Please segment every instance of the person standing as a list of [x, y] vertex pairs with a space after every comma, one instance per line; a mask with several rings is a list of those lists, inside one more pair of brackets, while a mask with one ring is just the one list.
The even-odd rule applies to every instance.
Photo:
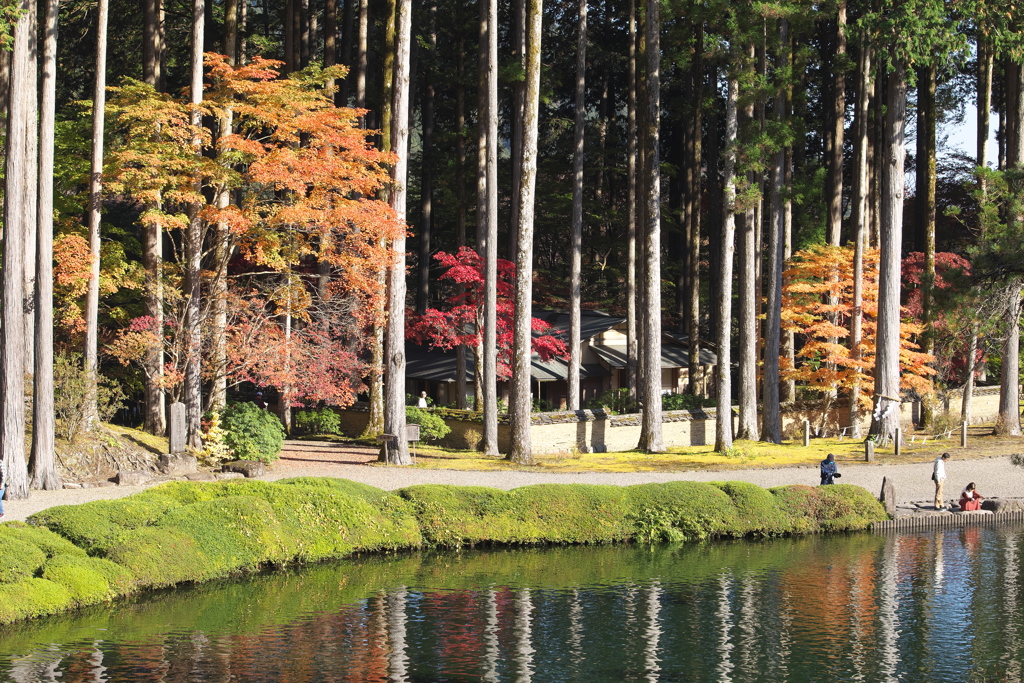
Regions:
[[834, 484], [834, 479], [842, 476], [838, 472], [834, 454], [829, 453], [826, 458], [820, 465], [820, 469], [821, 485], [829, 485]]
[[943, 485], [946, 477], [945, 464], [950, 457], [949, 452], [943, 454], [934, 461], [932, 479], [935, 485], [934, 505], [935, 509], [944, 509], [943, 498]]
[[427, 391], [421, 391], [418, 401], [417, 407], [423, 409], [428, 408]]

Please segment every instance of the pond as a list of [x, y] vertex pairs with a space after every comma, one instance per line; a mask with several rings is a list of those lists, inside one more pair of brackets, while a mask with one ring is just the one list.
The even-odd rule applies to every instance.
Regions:
[[1024, 527], [972, 528], [886, 536], [861, 534], [691, 545], [584, 547], [453, 552], [370, 557], [149, 594], [134, 600], [0, 629], [0, 681], [268, 681], [293, 683], [320, 681], [855, 681], [1019, 681], [1024, 660], [1024, 587], [1019, 583]]

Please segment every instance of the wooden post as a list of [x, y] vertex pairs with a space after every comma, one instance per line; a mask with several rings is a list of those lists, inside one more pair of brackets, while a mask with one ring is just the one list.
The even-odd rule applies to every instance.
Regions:
[[875, 457], [874, 446], [875, 444], [873, 440], [866, 440], [865, 443], [865, 462], [875, 462]]
[[810, 425], [809, 420], [804, 419], [804, 430], [803, 443], [804, 447], [808, 447], [810, 442]]
[[894, 442], [894, 455], [899, 456], [901, 452], [902, 438], [902, 428], [898, 427], [895, 431]]
[[967, 448], [967, 432], [968, 424], [965, 420], [961, 425], [960, 444], [961, 448]]

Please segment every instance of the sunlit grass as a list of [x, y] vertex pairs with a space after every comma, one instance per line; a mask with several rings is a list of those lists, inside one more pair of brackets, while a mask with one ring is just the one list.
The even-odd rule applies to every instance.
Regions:
[[[502, 458], [487, 457], [473, 451], [455, 451], [422, 444], [417, 446], [415, 467], [427, 469], [450, 469], [484, 471], [525, 470], [556, 472], [660, 472], [808, 466], [816, 467], [829, 453], [835, 454], [838, 461], [849, 465], [865, 462], [865, 446], [862, 440], [830, 438], [815, 438], [805, 448], [800, 441], [789, 441], [779, 444], [750, 441], [735, 441], [733, 448], [728, 454], [715, 453], [713, 445], [670, 448], [667, 453], [648, 454], [637, 451], [601, 453], [569, 453], [535, 454], [536, 465], [527, 467], [517, 465]], [[965, 452], [960, 449], [958, 435], [950, 439], [933, 440], [925, 444], [908, 442], [897, 457], [892, 446], [876, 449], [875, 463], [894, 463], [927, 461], [948, 450], [957, 455], [973, 456], [994, 455], [1022, 450], [1020, 440], [989, 436], [992, 427], [982, 425], [971, 428], [969, 447]]]

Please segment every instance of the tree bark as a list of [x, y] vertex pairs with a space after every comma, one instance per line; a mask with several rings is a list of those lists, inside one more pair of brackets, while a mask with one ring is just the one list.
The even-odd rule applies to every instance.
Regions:
[[[233, 65], [237, 64], [238, 60], [238, 0], [225, 0], [224, 5], [224, 35], [223, 54], [228, 58], [228, 62]], [[241, 0], [244, 2], [248, 0]]]
[[845, 123], [845, 70], [843, 66], [847, 43], [845, 34], [847, 17], [845, 0], [839, 0], [838, 4], [834, 40], [835, 49], [832, 58], [832, 109], [828, 118], [831, 125], [829, 133], [830, 145], [828, 177], [828, 185], [826, 193], [827, 211], [827, 237], [829, 245], [841, 245], [844, 129]]
[[[384, 356], [386, 311], [382, 303], [377, 310], [377, 321], [373, 326], [369, 342], [371, 359], [368, 382], [369, 418], [362, 436], [371, 438], [385, 432], [385, 361]], [[381, 128], [381, 149], [386, 152], [392, 152], [393, 130], [393, 99], [397, 42], [397, 11], [396, 0], [389, 0], [386, 4], [385, 45], [382, 89]], [[377, 279], [382, 292], [387, 290], [388, 271], [383, 271]], [[390, 202], [389, 190], [383, 190], [380, 197]], [[385, 461], [385, 450], [381, 449], [381, 460]]]
[[[781, 443], [780, 378], [781, 305], [784, 240], [784, 217], [783, 197], [785, 150], [781, 145], [773, 156], [770, 174], [770, 209], [768, 237], [767, 278], [767, 300], [764, 349], [764, 376], [762, 388], [763, 420], [762, 440], [774, 443]], [[773, 115], [778, 130], [785, 125], [787, 116], [785, 88], [780, 79], [773, 106]], [[788, 63], [789, 28], [787, 19], [778, 19], [778, 36], [779, 62]]]
[[[340, 106], [348, 106], [350, 93], [355, 76], [352, 59], [356, 15], [355, 8], [358, 0], [344, 0], [342, 21], [343, 21], [341, 54], [341, 63], [349, 68], [349, 72], [340, 85], [337, 100]], [[385, 53], [391, 50], [387, 41], [389, 34], [386, 29], [385, 34]], [[381, 104], [388, 107], [388, 100], [384, 99]], [[385, 85], [389, 82], [385, 75], [384, 81]], [[385, 129], [382, 123], [382, 134]], [[394, 14], [393, 9], [389, 14]]]
[[730, 346], [732, 285], [735, 227], [735, 209], [736, 193], [735, 172], [737, 149], [738, 114], [737, 110], [739, 83], [736, 75], [730, 73], [728, 81], [728, 93], [726, 103], [726, 128], [724, 146], [723, 178], [725, 185], [723, 204], [723, 225], [720, 238], [720, 249], [716, 339], [717, 350], [716, 387], [716, 440], [715, 451], [721, 453], [726, 452], [732, 448], [733, 440], [731, 397], [731, 371]]
[[[992, 103], [992, 84], [994, 60], [993, 53], [986, 40], [980, 39], [978, 46], [977, 101], [977, 147], [976, 162], [978, 167], [988, 167], [987, 147], [990, 131], [990, 127]], [[983, 180], [981, 190], [985, 191]]]
[[[488, 0], [486, 77], [487, 115], [486, 184], [487, 194], [486, 229], [484, 306], [483, 355], [484, 428], [483, 443], [484, 455], [499, 456], [498, 442], [497, 369], [497, 278], [498, 202], [498, 77], [498, 0]], [[522, 204], [524, 197], [521, 187], [520, 198], [520, 223], [525, 209]], [[529, 209], [530, 230], [532, 235], [533, 206], [531, 194], [531, 205]], [[532, 257], [532, 238], [528, 245]], [[527, 124], [524, 118], [524, 129]]]
[[[510, 260], [515, 260], [517, 252], [518, 226], [520, 208], [519, 204], [523, 140], [523, 130], [525, 81], [512, 84], [511, 139], [510, 146], [512, 169], [511, 177], [510, 210], [510, 227], [508, 241], [508, 255]], [[512, 0], [512, 46], [513, 56], [521, 68], [525, 69], [527, 31], [526, 26], [526, 18], [527, 0]]]
[[686, 268], [688, 273], [686, 299], [686, 328], [688, 336], [688, 378], [688, 393], [696, 395], [698, 391], [702, 366], [700, 360], [701, 337], [700, 322], [700, 274], [702, 183], [701, 171], [702, 159], [702, 121], [704, 94], [704, 33], [703, 22], [699, 22], [696, 27], [694, 63], [691, 69], [694, 105], [690, 131], [690, 141], [688, 145], [687, 174], [688, 198], [687, 247]]
[[366, 93], [369, 17], [369, 0], [359, 0], [359, 8], [357, 50], [355, 69], [355, 108], [362, 109], [366, 107]]
[[889, 75], [887, 89], [884, 139], [887, 143], [882, 166], [880, 256], [877, 328], [876, 341], [874, 414], [870, 432], [881, 445], [895, 438], [900, 416], [900, 371], [899, 360], [900, 338], [900, 274], [903, 212], [906, 102], [906, 65], [897, 59]]
[[978, 323], [973, 323], [968, 348], [965, 371], [966, 377], [962, 395], [961, 420], [964, 422], [970, 423], [972, 416], [972, 403], [975, 381], [978, 341]]
[[[392, 242], [394, 262], [388, 272], [388, 313], [386, 330], [385, 433], [393, 435], [393, 442], [387, 448], [387, 459], [390, 464], [411, 465], [406, 428], [405, 400], [406, 386], [405, 332], [406, 272], [405, 239], [403, 235]], [[391, 206], [400, 220], [405, 221], [407, 196], [409, 137], [411, 14], [411, 0], [398, 0], [396, 16], [396, 40], [394, 76], [392, 142], [397, 158], [392, 170]]]
[[[147, 313], [153, 321], [153, 331], [161, 341], [146, 350], [143, 393], [145, 398], [144, 429], [151, 434], [162, 435], [166, 434], [166, 395], [162, 387], [164, 363], [164, 351], [162, 342], [164, 331], [164, 318], [162, 228], [155, 224], [143, 224], [142, 257], [146, 275], [145, 305]], [[162, 91], [163, 81], [162, 65], [164, 48], [162, 18], [162, 0], [143, 0], [143, 80], [158, 91]], [[146, 206], [150, 209], [158, 207], [159, 201]], [[154, 136], [160, 134], [154, 130]]]
[[627, 107], [627, 171], [628, 195], [626, 287], [626, 326], [627, 348], [626, 370], [627, 384], [630, 398], [636, 400], [638, 396], [638, 373], [637, 362], [638, 352], [636, 308], [637, 300], [636, 277], [637, 273], [636, 254], [637, 230], [637, 64], [636, 50], [637, 44], [636, 0], [630, 0], [630, 12], [628, 25], [629, 45], [629, 77]]
[[100, 258], [100, 229], [102, 202], [103, 140], [105, 115], [108, 0], [99, 0], [97, 8], [97, 50], [96, 54], [92, 120], [92, 146], [89, 184], [88, 231], [91, 259], [91, 273], [86, 296], [85, 310], [86, 330], [84, 356], [84, 368], [87, 375], [87, 393], [85, 409], [89, 426], [98, 421], [97, 394], [98, 368], [98, 325]]
[[[533, 460], [531, 437], [531, 404], [530, 397], [532, 342], [532, 288], [533, 226], [538, 144], [538, 120], [540, 87], [542, 0], [528, 0], [527, 27], [526, 77], [524, 99], [523, 139], [516, 263], [515, 300], [513, 331], [512, 389], [509, 403], [511, 448], [508, 456], [511, 461], [520, 464], [531, 464]], [[496, 8], [496, 0], [491, 0], [492, 6]], [[492, 12], [492, 19], [496, 19], [496, 13]]]
[[[922, 302], [924, 330], [922, 336], [922, 345], [925, 353], [934, 354], [935, 349], [934, 330], [934, 297], [936, 234], [936, 189], [937, 185], [936, 164], [936, 66], [925, 66], [918, 69], [917, 187], [917, 215], [918, 229], [925, 258], [924, 269], [922, 275]], [[924, 400], [922, 419], [924, 425], [931, 425], [934, 420], [934, 403], [930, 400]]]
[[[756, 233], [756, 222], [754, 206], [750, 206], [739, 219], [738, 226], [739, 272], [737, 277], [738, 311], [738, 419], [736, 433], [736, 439], [755, 440], [758, 434], [757, 411], [757, 298], [758, 243]], [[750, 44], [747, 49], [748, 79], [754, 79], [754, 45]], [[754, 116], [754, 102], [747, 102], [744, 118], [749, 126]], [[753, 183], [752, 174], [747, 177]]]
[[27, 498], [29, 486], [25, 454], [25, 394], [24, 389], [25, 347], [23, 318], [25, 251], [24, 239], [35, 229], [35, 179], [28, 176], [30, 146], [27, 133], [35, 127], [28, 98], [34, 94], [35, 52], [31, 10], [32, 3], [24, 0], [19, 7], [21, 13], [14, 27], [11, 54], [9, 102], [5, 156], [5, 195], [2, 267], [0, 271], [3, 304], [0, 308], [0, 412], [0, 451], [7, 473], [6, 500]]
[[[184, 326], [185, 344], [184, 400], [186, 411], [186, 445], [197, 449], [201, 447], [202, 386], [201, 381], [201, 266], [203, 235], [203, 221], [200, 214], [202, 205], [196, 201], [188, 207], [189, 224], [185, 236], [184, 288], [185, 304]], [[197, 129], [201, 124], [201, 113], [199, 107], [203, 98], [204, 0], [193, 0], [193, 11], [190, 98], [192, 106], [191, 123]], [[196, 156], [202, 154], [201, 141], [198, 137], [192, 142]], [[202, 189], [201, 181], [197, 181], [192, 189], [198, 197]]]
[[567, 381], [568, 387], [567, 408], [574, 411], [581, 409], [580, 383], [581, 353], [581, 287], [583, 212], [584, 139], [585, 129], [585, 84], [587, 33], [587, 0], [579, 0], [578, 5], [574, 138], [572, 204], [571, 222], [572, 226], [570, 265], [569, 318], [569, 355]]
[[[467, 157], [466, 152], [466, 143], [465, 88], [464, 84], [465, 70], [464, 42], [460, 37], [458, 54], [456, 92], [456, 122], [457, 132], [456, 145], [457, 167], [456, 174], [457, 196], [457, 248], [465, 247], [467, 240], [467, 215], [465, 170]], [[468, 408], [467, 395], [467, 349], [465, 345], [459, 345], [456, 349], [456, 407], [462, 411]]]
[[[853, 189], [852, 226], [854, 232], [853, 299], [853, 309], [850, 318], [851, 332], [850, 339], [851, 359], [858, 361], [861, 356], [863, 309], [863, 258], [867, 234], [869, 230], [868, 179], [869, 123], [870, 100], [873, 89], [871, 78], [871, 46], [867, 37], [862, 35], [859, 43], [858, 64], [857, 108], [855, 118], [856, 137], [855, 142], [855, 164], [853, 176]], [[849, 418], [853, 439], [861, 436], [860, 390], [860, 383], [855, 381], [850, 391]]]
[[162, 11], [162, 0], [143, 0], [143, 81], [152, 85], [159, 91], [163, 91], [163, 73], [162, 66], [164, 46], [163, 40]]
[[647, 4], [645, 25], [647, 61], [646, 66], [646, 123], [644, 176], [646, 180], [646, 226], [644, 243], [643, 318], [642, 341], [643, 407], [639, 448], [649, 453], [663, 452], [661, 394], [661, 278], [660, 259], [661, 243], [660, 220], [661, 185], [660, 172], [660, 24], [659, 3], [652, 1]]
[[436, 27], [437, 6], [436, 1], [431, 0], [426, 9], [428, 16], [426, 31], [426, 40], [428, 52], [425, 59], [421, 113], [422, 127], [420, 226], [418, 262], [417, 312], [422, 315], [430, 304], [430, 273], [433, 199], [432, 178], [434, 122], [434, 72], [436, 61], [437, 32]]
[[1007, 289], [1006, 316], [1006, 333], [1002, 347], [1002, 366], [998, 415], [993, 433], [1004, 436], [1021, 436], [1019, 397], [1019, 356], [1021, 300], [1022, 286], [1019, 280], [1011, 283]]
[[47, 490], [60, 490], [64, 486], [56, 467], [54, 448], [55, 434], [53, 362], [53, 278], [52, 273], [54, 129], [59, 0], [48, 0], [44, 3], [43, 50], [39, 132], [37, 253], [35, 285], [35, 349], [33, 381], [33, 422], [30, 467], [32, 488]]

